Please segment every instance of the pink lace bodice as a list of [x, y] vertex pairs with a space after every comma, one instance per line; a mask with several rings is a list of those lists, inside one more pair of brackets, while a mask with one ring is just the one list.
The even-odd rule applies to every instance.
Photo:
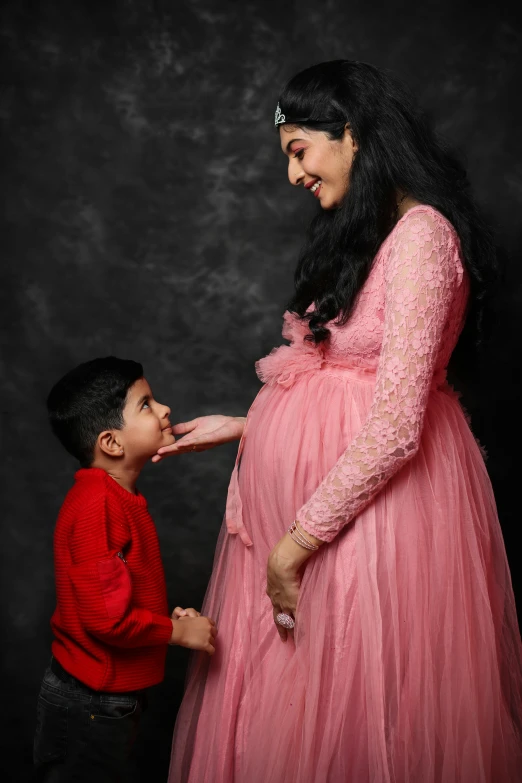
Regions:
[[320, 539], [329, 541], [364, 508], [384, 485], [418, 450], [429, 390], [444, 385], [446, 367], [463, 325], [469, 292], [469, 281], [462, 264], [459, 239], [451, 224], [433, 208], [421, 204], [407, 212], [382, 244], [349, 321], [342, 326], [329, 322], [330, 338], [317, 346], [303, 339], [308, 331], [307, 323], [286, 312], [283, 336], [292, 343], [278, 348], [257, 364], [259, 377], [265, 382], [291, 386], [300, 373], [335, 365], [357, 368], [359, 373], [375, 375], [374, 397], [368, 416], [359, 432], [296, 516], [303, 528]]

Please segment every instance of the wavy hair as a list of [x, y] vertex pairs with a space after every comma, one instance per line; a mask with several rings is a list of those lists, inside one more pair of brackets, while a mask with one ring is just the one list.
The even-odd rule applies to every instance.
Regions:
[[[397, 219], [396, 202], [398, 190], [435, 208], [452, 223], [460, 239], [464, 260], [470, 279], [471, 291], [466, 330], [472, 329], [472, 343], [480, 343], [485, 292], [496, 277], [497, 257], [491, 233], [471, 197], [465, 168], [435, 134], [428, 121], [405, 86], [381, 69], [365, 63], [347, 60], [336, 60], [315, 65], [299, 73], [288, 82], [279, 97], [279, 104], [287, 124], [324, 132], [330, 140], [341, 140], [347, 123], [358, 148], [352, 163], [349, 187], [341, 204], [334, 210], [321, 210], [311, 222], [295, 274], [295, 292], [288, 306], [291, 311], [308, 320], [312, 338], [317, 344], [329, 337], [328, 322], [347, 323], [359, 291], [366, 281], [378, 248], [389, 233]], [[306, 312], [313, 303], [313, 314]]]

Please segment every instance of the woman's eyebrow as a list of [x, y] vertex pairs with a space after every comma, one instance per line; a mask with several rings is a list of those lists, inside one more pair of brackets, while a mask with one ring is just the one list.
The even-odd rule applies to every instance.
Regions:
[[287, 143], [285, 152], [287, 153], [291, 151], [290, 149], [292, 144], [297, 141], [305, 141], [304, 139], [294, 138]]

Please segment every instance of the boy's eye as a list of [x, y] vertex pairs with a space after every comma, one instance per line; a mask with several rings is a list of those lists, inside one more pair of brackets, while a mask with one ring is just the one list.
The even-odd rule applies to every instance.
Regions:
[[146, 400], [143, 404], [142, 409], [145, 408], [149, 408], [150, 406], [148, 402]]

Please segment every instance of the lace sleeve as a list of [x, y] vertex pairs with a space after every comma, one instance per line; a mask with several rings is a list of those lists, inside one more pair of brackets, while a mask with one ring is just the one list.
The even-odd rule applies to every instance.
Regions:
[[459, 251], [458, 242], [451, 228], [442, 218], [421, 212], [413, 215], [397, 227], [385, 266], [385, 310], [383, 344], [379, 362], [373, 402], [364, 425], [305, 505], [297, 512], [297, 518], [304, 529], [321, 540], [328, 542], [366, 506], [385, 484], [418, 451], [426, 405], [445, 326], [447, 322], [459, 275]]

